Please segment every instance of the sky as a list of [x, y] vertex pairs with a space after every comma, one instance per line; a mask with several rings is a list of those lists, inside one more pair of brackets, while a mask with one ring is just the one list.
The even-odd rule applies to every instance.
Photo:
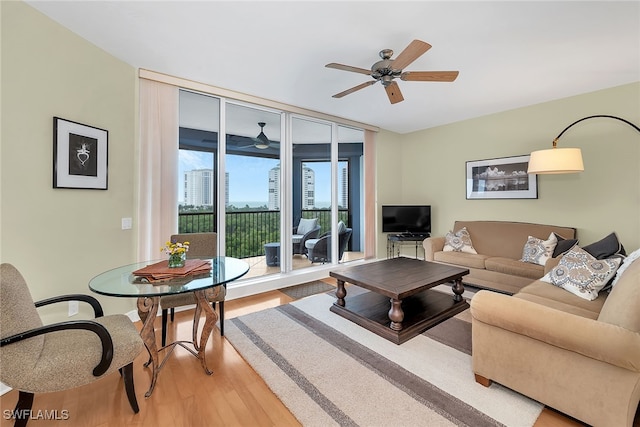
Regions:
[[[229, 203], [235, 205], [239, 202], [244, 206], [244, 202], [260, 202], [266, 206], [268, 199], [268, 171], [279, 164], [279, 160], [245, 156], [227, 155], [226, 160], [226, 167], [229, 174]], [[184, 175], [186, 171], [197, 169], [213, 169], [213, 155], [209, 153], [184, 150], [179, 150], [179, 171], [180, 181], [178, 198], [179, 202], [183, 202]], [[309, 163], [315, 173], [316, 183], [316, 205], [322, 207], [330, 204], [330, 185], [323, 185], [319, 183], [330, 183], [330, 165], [326, 163]]]

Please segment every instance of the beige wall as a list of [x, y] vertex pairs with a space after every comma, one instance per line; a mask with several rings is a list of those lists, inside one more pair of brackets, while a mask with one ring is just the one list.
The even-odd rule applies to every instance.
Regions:
[[[604, 114], [618, 116], [640, 125], [640, 82], [473, 119], [403, 135], [384, 133], [379, 139], [378, 188], [378, 207], [384, 203], [431, 204], [433, 211], [433, 235], [443, 235], [452, 227], [454, 220], [494, 219], [544, 223], [576, 227], [581, 244], [589, 244], [615, 230], [628, 252], [640, 247], [640, 134], [627, 124], [611, 119], [591, 119], [578, 124], [565, 133], [558, 143], [560, 147], [577, 147], [582, 149], [586, 171], [577, 175], [538, 175], [538, 199], [524, 200], [465, 200], [465, 161], [529, 154], [533, 150], [550, 148], [553, 139], [567, 126], [576, 120], [589, 115]], [[385, 236], [380, 234], [378, 242], [379, 256], [384, 256]]]
[[[24, 275], [35, 299], [66, 293], [89, 293], [88, 282], [96, 273], [136, 259], [133, 230], [121, 230], [121, 217], [134, 217], [134, 192], [137, 101], [137, 70], [92, 45], [24, 3], [2, 1], [1, 5], [2, 43], [2, 106], [0, 198], [1, 202], [1, 230], [0, 261], [14, 264]], [[108, 175], [108, 190], [52, 189], [53, 121], [54, 116], [109, 130]], [[98, 296], [106, 313], [127, 312], [135, 308], [133, 300]], [[43, 317], [58, 318], [51, 310], [45, 310]], [[66, 316], [66, 304], [60, 307]], [[81, 310], [81, 318], [89, 311]]]

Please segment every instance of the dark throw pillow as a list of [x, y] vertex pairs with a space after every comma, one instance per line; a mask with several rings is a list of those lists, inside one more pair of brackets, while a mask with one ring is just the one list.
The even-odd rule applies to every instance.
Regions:
[[555, 258], [567, 252], [579, 243], [577, 239], [566, 239], [556, 233], [554, 233], [557, 239], [557, 244], [553, 252], [552, 257]]
[[612, 233], [598, 241], [581, 248], [597, 259], [601, 260], [609, 258], [615, 255], [627, 256], [624, 248], [619, 241], [614, 231]]

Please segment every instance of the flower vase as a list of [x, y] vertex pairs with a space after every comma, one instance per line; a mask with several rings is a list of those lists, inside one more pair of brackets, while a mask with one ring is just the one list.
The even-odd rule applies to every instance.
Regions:
[[171, 254], [169, 255], [168, 266], [170, 268], [180, 268], [185, 266], [186, 259], [186, 255], [185, 251], [180, 253]]

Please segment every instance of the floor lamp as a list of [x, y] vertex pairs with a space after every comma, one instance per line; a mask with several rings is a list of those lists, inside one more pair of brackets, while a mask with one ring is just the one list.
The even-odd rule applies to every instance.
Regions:
[[631, 126], [640, 133], [640, 127], [623, 118], [609, 115], [592, 115], [580, 119], [567, 126], [553, 141], [553, 148], [544, 150], [533, 151], [530, 156], [528, 171], [529, 174], [557, 174], [583, 172], [584, 168], [581, 151], [579, 148], [557, 148], [557, 142], [562, 135], [570, 128], [578, 123], [588, 119], [599, 118], [609, 118], [621, 121]]

